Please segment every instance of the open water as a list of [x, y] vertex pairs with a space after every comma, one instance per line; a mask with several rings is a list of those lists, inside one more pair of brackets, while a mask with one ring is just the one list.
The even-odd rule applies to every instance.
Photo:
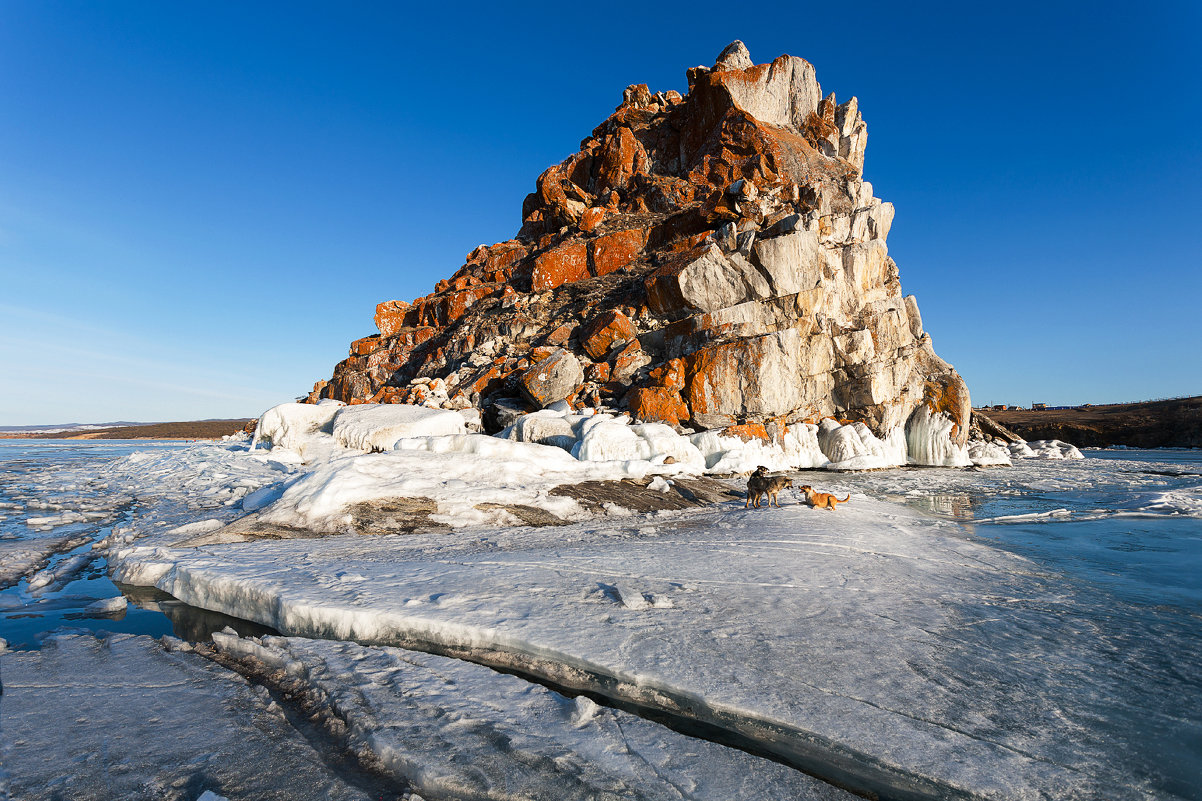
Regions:
[[[126, 457], [149, 452], [164, 455], [196, 446], [176, 441], [0, 440], [0, 565], [27, 563], [25, 545], [45, 545], [45, 557], [35, 560], [42, 570], [11, 584], [0, 583], [0, 636], [11, 650], [37, 648], [45, 633], [66, 630], [176, 636], [189, 641], [205, 640], [228, 625], [244, 636], [275, 632], [257, 624], [189, 606], [156, 589], [120, 586], [109, 580], [106, 560], [92, 546], [133, 521], [148, 506], [178, 505], [171, 488], [159, 486], [142, 493], [128, 482]], [[110, 613], [89, 612], [88, 607], [99, 600], [125, 596], [129, 602], [124, 610]], [[39, 586], [38, 576], [55, 578]], [[187, 515], [189, 511], [173, 509], [174, 516]]]

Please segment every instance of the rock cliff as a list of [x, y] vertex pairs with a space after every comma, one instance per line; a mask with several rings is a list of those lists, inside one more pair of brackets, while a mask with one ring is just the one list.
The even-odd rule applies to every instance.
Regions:
[[544, 172], [522, 206], [522, 226], [514, 239], [473, 250], [462, 267], [422, 299], [379, 303], [374, 320], [380, 332], [355, 341], [329, 382], [318, 382], [309, 400], [332, 398], [351, 403], [412, 403], [457, 408], [478, 407], [495, 427], [515, 413], [564, 401], [571, 406], [625, 408], [637, 419], [777, 439], [789, 425], [826, 419], [862, 422], [883, 441], [906, 445], [910, 462], [941, 464], [967, 440], [970, 394], [957, 372], [934, 353], [913, 296], [902, 296], [898, 270], [885, 245], [895, 211], [862, 178], [867, 132], [855, 97], [839, 104], [833, 94], [823, 96], [810, 63], [789, 55], [755, 66], [742, 42], [734, 42], [711, 68], [688, 69], [688, 94], [630, 86], [616, 110], [581, 143], [580, 151]]

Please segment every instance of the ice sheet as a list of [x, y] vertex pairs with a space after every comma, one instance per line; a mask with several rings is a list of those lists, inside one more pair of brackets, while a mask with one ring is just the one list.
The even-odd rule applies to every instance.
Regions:
[[[868, 792], [978, 795], [987, 798], [1139, 798], [1147, 788], [1122, 751], [1096, 731], [1096, 720], [1114, 714], [1138, 676], [1133, 665], [1118, 663], [1064, 588], [1020, 558], [966, 541], [957, 527], [856, 493], [834, 514], [788, 504], [783, 510], [734, 509], [656, 517], [653, 525], [598, 528], [596, 523], [535, 530], [475, 531], [462, 535], [253, 543], [176, 551], [134, 548], [116, 556], [122, 581], [156, 585], [190, 603], [262, 622], [290, 634], [363, 641], [416, 644], [522, 670], [724, 727], [803, 767]], [[820, 487], [841, 494], [854, 486], [849, 479]], [[1149, 718], [1166, 713], [1145, 705]]]
[[301, 697], [322, 717], [345, 723], [352, 748], [370, 751], [388, 771], [407, 778], [415, 789], [428, 797], [569, 800], [637, 798], [651, 800], [814, 799], [851, 801], [854, 797], [782, 765], [729, 748], [681, 734], [628, 713], [600, 706], [585, 697], [570, 698], [536, 684], [463, 661], [401, 649], [271, 636], [258, 641], [217, 633], [213, 643], [222, 653], [243, 659], [250, 669], [274, 676], [288, 692]]
[[333, 773], [306, 739], [288, 724], [278, 706], [263, 691], [248, 684], [238, 675], [194, 654], [167, 652], [152, 638], [115, 635], [100, 641], [89, 636], [62, 636], [50, 639], [42, 650], [0, 653], [5, 692], [0, 697], [0, 751], [3, 755], [0, 796], [27, 801], [107, 801], [118, 798], [133, 801], [192, 801], [209, 789], [228, 797], [286, 801], [300, 797], [366, 801], [376, 796]]

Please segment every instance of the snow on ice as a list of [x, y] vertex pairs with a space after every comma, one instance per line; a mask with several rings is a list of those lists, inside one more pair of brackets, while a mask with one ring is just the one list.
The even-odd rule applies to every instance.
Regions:
[[5, 690], [0, 698], [0, 751], [5, 756], [0, 771], [0, 796], [27, 801], [107, 801], [118, 798], [133, 801], [193, 801], [209, 790], [226, 797], [286, 801], [297, 798], [298, 788], [305, 788], [306, 797], [346, 801], [366, 801], [377, 796], [334, 774], [314, 747], [286, 722], [283, 712], [263, 689], [249, 684], [237, 674], [195, 654], [170, 652], [148, 636], [115, 635], [99, 640], [82, 634], [50, 637], [40, 651], [9, 651], [0, 655]]
[[854, 492], [836, 516], [793, 504], [779, 510], [718, 509], [655, 517], [656, 523], [599, 528], [595, 522], [547, 529], [473, 530], [470, 534], [259, 542], [189, 549], [133, 548], [115, 554], [120, 581], [159, 587], [186, 602], [250, 619], [293, 635], [421, 647], [511, 669], [721, 727], [797, 766], [865, 792], [967, 794], [988, 798], [1138, 798], [1142, 791], [1113, 754], [1094, 739], [1066, 734], [1088, 730], [1091, 720], [1114, 713], [1105, 706], [1136, 678], [1092, 632], [1045, 610], [1063, 604], [1063, 590], [1022, 559], [960, 538], [957, 527]]
[[265, 637], [261, 641], [217, 632], [213, 644], [222, 654], [242, 659], [249, 670], [275, 676], [286, 691], [304, 695], [321, 716], [345, 724], [351, 749], [369, 751], [385, 769], [431, 797], [546, 799], [550, 801], [639, 798], [726, 801], [739, 798], [852, 800], [853, 796], [772, 761], [682, 734], [631, 714], [598, 705], [583, 695], [572, 699], [542, 686], [468, 662], [414, 651], [299, 638]]

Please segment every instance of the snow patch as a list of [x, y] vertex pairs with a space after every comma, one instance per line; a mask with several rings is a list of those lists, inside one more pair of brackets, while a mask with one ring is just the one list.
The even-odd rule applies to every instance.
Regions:
[[384, 451], [393, 449], [400, 440], [407, 438], [465, 434], [467, 430], [465, 417], [457, 412], [404, 404], [360, 404], [338, 409], [334, 415], [331, 434], [342, 447], [363, 451]]

